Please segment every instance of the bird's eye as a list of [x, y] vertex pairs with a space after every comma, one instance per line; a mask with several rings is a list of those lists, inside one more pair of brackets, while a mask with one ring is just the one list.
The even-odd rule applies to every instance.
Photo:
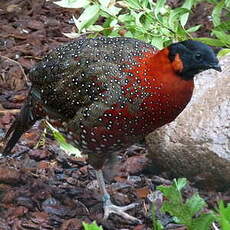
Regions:
[[198, 53], [195, 53], [194, 57], [196, 61], [201, 61], [202, 57], [201, 53], [197, 52]]

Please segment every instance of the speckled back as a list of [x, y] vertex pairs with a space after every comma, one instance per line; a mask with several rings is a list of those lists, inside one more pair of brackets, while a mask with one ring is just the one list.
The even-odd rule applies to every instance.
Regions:
[[34, 87], [38, 90], [45, 105], [53, 111], [60, 114], [67, 119], [73, 117], [79, 109], [99, 100], [100, 97], [100, 106], [106, 106], [106, 104], [111, 104], [119, 102], [124, 104], [128, 98], [122, 96], [122, 86], [128, 83], [126, 76], [133, 73], [127, 73], [127, 69], [132, 68], [133, 65], [137, 65], [134, 56], [140, 57], [145, 52], [155, 52], [154, 48], [150, 45], [134, 39], [126, 38], [110, 38], [100, 37], [93, 39], [80, 39], [58, 48], [48, 55], [30, 71], [29, 77]]

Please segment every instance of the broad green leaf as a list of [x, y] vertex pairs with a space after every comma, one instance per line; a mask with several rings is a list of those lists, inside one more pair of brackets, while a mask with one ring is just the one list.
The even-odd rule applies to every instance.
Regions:
[[219, 58], [227, 55], [230, 54], [230, 49], [221, 49], [218, 53], [217, 55], [218, 57]]
[[118, 20], [117, 19], [113, 19], [112, 21], [111, 19], [110, 26], [110, 27], [114, 27], [118, 25]]
[[98, 0], [101, 5], [106, 8], [107, 6], [108, 8], [111, 2], [111, 0]]
[[214, 26], [218, 26], [221, 22], [221, 13], [223, 8], [225, 4], [225, 1], [223, 0], [219, 2], [214, 8], [212, 12], [212, 17]]
[[[195, 4], [193, 3], [197, 0], [186, 0], [181, 7], [182, 8], [184, 8], [188, 10], [191, 10], [193, 5]], [[187, 22], [189, 15], [189, 13], [185, 13], [187, 14], [183, 14], [180, 18], [180, 22], [183, 28]]]
[[107, 7], [103, 6], [99, 7], [102, 8], [100, 9], [112, 16], [114, 16], [118, 15], [121, 10], [122, 9], [115, 6]]
[[215, 221], [215, 217], [213, 213], [208, 213], [206, 214], [202, 214], [201, 216], [197, 217], [192, 220], [191, 230], [210, 230], [210, 225]]
[[198, 194], [194, 194], [192, 197], [187, 200], [185, 204], [188, 209], [189, 210], [192, 217], [198, 212], [202, 210], [201, 209], [205, 206], [205, 202]]
[[175, 186], [178, 190], [179, 191], [183, 190], [181, 189], [185, 187], [188, 182], [186, 178], [180, 178], [176, 180], [175, 178], [173, 181]]
[[134, 37], [140, 40], [146, 41], [144, 40], [146, 40], [146, 36], [143, 32], [139, 30], [139, 32], [138, 30], [135, 34], [134, 32]]
[[183, 15], [189, 12], [189, 10], [184, 8], [177, 8], [173, 10], [170, 13], [168, 20], [169, 27], [172, 31], [176, 31], [175, 24], [177, 23], [178, 26], [179, 16], [182, 15]]
[[138, 9], [137, 10], [142, 8], [141, 5], [140, 5], [138, 0], [124, 0], [125, 3], [130, 7], [134, 9]]
[[103, 24], [103, 28], [104, 28], [103, 34], [107, 36], [111, 33], [111, 29], [117, 29], [121, 27], [118, 23], [118, 20], [115, 18], [109, 17], [111, 18], [107, 18]]
[[149, 26], [150, 28], [150, 26], [154, 27], [157, 26], [153, 23], [155, 20], [153, 15], [152, 12], [147, 12], [149, 13], [145, 13], [145, 24], [144, 22], [145, 26]]
[[225, 31], [227, 33], [228, 32], [229, 34], [230, 28], [230, 19], [229, 21], [225, 21], [220, 24], [214, 28], [216, 29], [214, 30], [221, 31]]
[[162, 8], [164, 8], [166, 1], [167, 0], [157, 0], [154, 11], [155, 16], [159, 21], [159, 13], [161, 12]]
[[142, 0], [142, 5], [144, 9], [150, 9], [152, 12], [153, 8], [153, 2], [148, 0]]
[[88, 31], [99, 32], [103, 31], [104, 29], [102, 26], [98, 25], [92, 25], [87, 28]]
[[162, 224], [161, 225], [161, 221], [157, 219], [156, 212], [156, 208], [154, 204], [152, 207], [152, 216], [153, 230], [163, 230], [164, 228]]
[[220, 31], [212, 30], [212, 33], [215, 34], [216, 37], [223, 42], [226, 46], [230, 46], [230, 35], [226, 34], [224, 31]]
[[164, 48], [164, 40], [160, 37], [152, 37], [151, 41], [151, 45], [155, 46], [156, 48], [160, 49]]
[[134, 37], [132, 33], [130, 32], [132, 31], [127, 31], [124, 36], [127, 37], [133, 38]]
[[123, 14], [118, 16], [118, 20], [121, 22], [128, 22], [132, 20], [133, 20], [133, 16], [132, 16], [129, 14]]
[[189, 37], [189, 36], [185, 29], [180, 25], [179, 25], [175, 34], [175, 36], [174, 40], [177, 41], [182, 41], [187, 39], [191, 39], [191, 37]]
[[136, 25], [140, 27], [143, 27], [143, 25], [140, 20], [141, 18], [145, 13], [146, 12], [141, 11], [143, 12], [138, 12], [140, 13], [136, 14], [134, 18], [135, 18]]
[[48, 126], [52, 132], [55, 139], [59, 144], [61, 148], [62, 149], [68, 153], [74, 154], [77, 157], [82, 157], [81, 152], [76, 148], [70, 144], [66, 142], [66, 140], [64, 136], [48, 122], [46, 120], [46, 122]]
[[225, 44], [221, 41], [218, 39], [208, 38], [203, 37], [199, 38], [195, 38], [193, 39], [204, 43], [211, 46], [223, 47]]
[[230, 0], [226, 0], [225, 3], [225, 4], [229, 11], [230, 5]]
[[109, 37], [115, 37], [120, 36], [119, 33], [119, 31], [117, 30], [113, 30], [109, 33]]
[[184, 203], [182, 197], [181, 193], [181, 189], [186, 185], [187, 181], [185, 178], [183, 178], [176, 180], [174, 178], [174, 182], [173, 185], [169, 186], [160, 186], [156, 187], [163, 193], [166, 198], [166, 199], [163, 203], [161, 210], [164, 212], [168, 212], [173, 218], [176, 223], [178, 223], [186, 225], [187, 229], [192, 230], [209, 230], [210, 228], [209, 227], [211, 223], [215, 220], [215, 216], [211, 213], [207, 214], [202, 214], [197, 217], [196, 216], [200, 212], [203, 207], [205, 203], [203, 199], [197, 194], [194, 195]]
[[[208, 0], [206, 1], [215, 5], [219, 3], [217, 2], [220, 0]], [[198, 2], [199, 2], [199, 1], [198, 0]]]
[[53, 2], [56, 4], [62, 7], [67, 8], [86, 8], [90, 3], [90, 1], [88, 0], [71, 0], [73, 1], [67, 0], [60, 0], [62, 1]]
[[195, 26], [191, 27], [186, 30], [188, 33], [196, 32], [198, 30], [200, 30], [198, 29], [202, 26], [200, 25]]
[[85, 222], [82, 222], [84, 229], [85, 230], [103, 230], [103, 228], [102, 227], [97, 225], [95, 221], [93, 223], [89, 224]]
[[220, 201], [218, 205], [217, 213], [217, 217], [216, 218], [219, 223], [221, 227], [221, 229], [225, 230], [229, 230], [230, 228], [230, 204], [228, 204], [225, 208], [223, 201]]
[[100, 6], [98, 5], [94, 5], [87, 7], [77, 20], [75, 17], [73, 17], [75, 24], [79, 31], [80, 33], [82, 30], [82, 29], [95, 23], [97, 20], [99, 16]]

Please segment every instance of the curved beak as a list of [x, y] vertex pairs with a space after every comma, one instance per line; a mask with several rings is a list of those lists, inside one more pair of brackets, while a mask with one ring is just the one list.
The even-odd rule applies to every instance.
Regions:
[[217, 71], [221, 72], [222, 70], [219, 64], [220, 63], [215, 64], [217, 63], [210, 65], [210, 68], [215, 69]]

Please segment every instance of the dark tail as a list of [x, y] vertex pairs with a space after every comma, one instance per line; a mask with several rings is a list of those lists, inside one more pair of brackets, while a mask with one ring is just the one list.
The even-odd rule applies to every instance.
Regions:
[[30, 93], [29, 95], [19, 114], [17, 116], [15, 120], [7, 132], [7, 133], [4, 139], [7, 141], [5, 147], [3, 151], [3, 154], [9, 154], [18, 141], [19, 139], [22, 135], [24, 133], [31, 128], [36, 121], [40, 119], [41, 118], [33, 114], [33, 107], [34, 105], [32, 97]]

